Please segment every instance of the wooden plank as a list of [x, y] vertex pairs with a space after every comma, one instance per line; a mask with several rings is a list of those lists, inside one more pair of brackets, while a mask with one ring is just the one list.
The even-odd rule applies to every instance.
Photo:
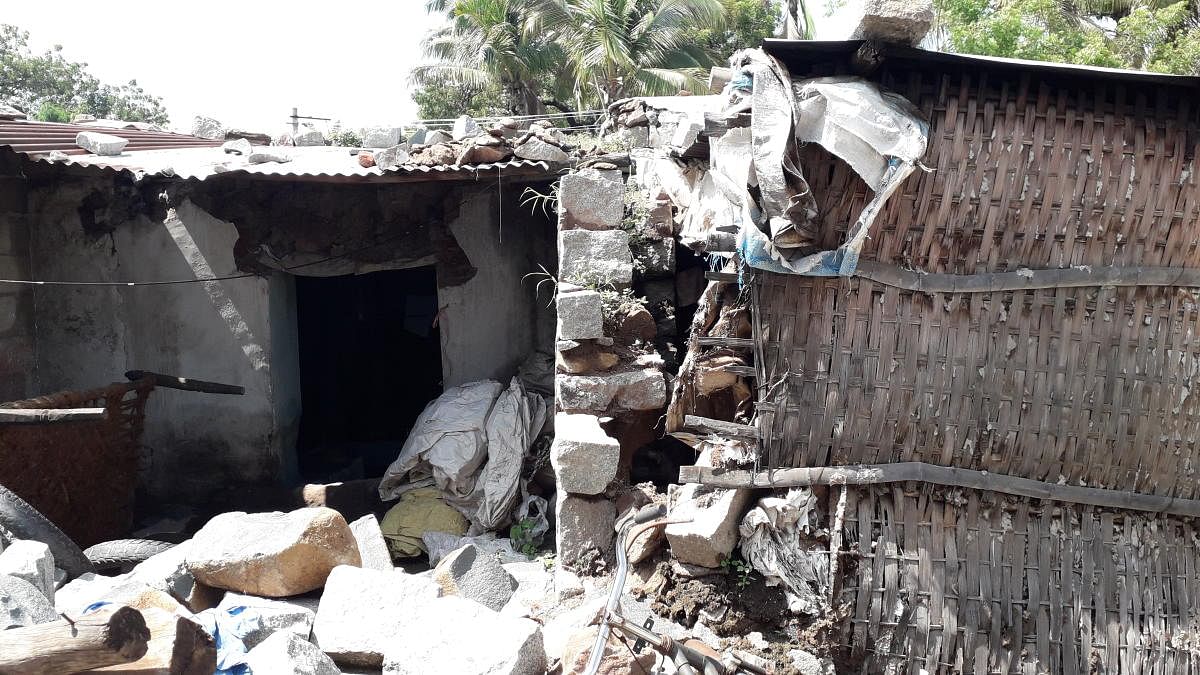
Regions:
[[[755, 472], [695, 466], [680, 467], [680, 483], [695, 483], [730, 488], [776, 488], [821, 485], [866, 485], [914, 481], [999, 492], [1019, 496], [1081, 504], [1196, 517], [1200, 516], [1200, 500], [1183, 500], [1164, 496], [1051, 483], [1018, 477], [918, 462], [901, 462], [891, 464], [779, 469]], [[690, 416], [686, 419], [705, 420]]]
[[114, 608], [106, 608], [71, 620], [65, 619], [42, 624], [0, 631], [0, 673], [29, 675], [71, 673], [139, 660], [147, 651], [147, 645], [151, 635], [141, 613], [137, 609], [121, 606]]
[[106, 408], [60, 408], [34, 409], [0, 408], [0, 425], [19, 424], [49, 424], [54, 423], [102, 420], [106, 417]]
[[1200, 269], [1165, 267], [1094, 267], [1086, 266], [1050, 269], [1022, 269], [1012, 272], [992, 272], [966, 275], [960, 274], [927, 273], [905, 269], [891, 264], [865, 260], [859, 262], [854, 275], [891, 286], [928, 293], [986, 293], [1004, 291], [1057, 288], [1158, 286], [1169, 287], [1200, 287]]
[[739, 375], [739, 376], [753, 378], [757, 377], [757, 372], [755, 368], [751, 366], [743, 366], [732, 365], [719, 368], [719, 370]]
[[686, 415], [683, 423], [686, 428], [726, 437], [758, 439], [758, 431], [756, 427], [698, 416]]
[[156, 387], [168, 388], [205, 393], [237, 395], [244, 395], [246, 389], [241, 386], [218, 383], [141, 370], [132, 370], [125, 373], [126, 377], [132, 381], [140, 380], [148, 377], [152, 379]]
[[754, 340], [749, 338], [726, 337], [712, 336], [702, 336], [697, 338], [698, 344], [702, 346], [715, 346], [745, 348], [750, 348], [754, 347]]
[[741, 277], [738, 273], [724, 272], [709, 270], [705, 272], [705, 279], [708, 281], [723, 283], [736, 283], [740, 281]]

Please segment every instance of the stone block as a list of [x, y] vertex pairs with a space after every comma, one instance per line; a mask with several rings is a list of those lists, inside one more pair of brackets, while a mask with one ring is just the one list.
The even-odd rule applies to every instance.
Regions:
[[748, 489], [732, 489], [710, 488], [695, 484], [688, 484], [680, 488], [675, 499], [675, 507], [671, 510], [672, 518], [685, 519], [692, 518], [689, 522], [675, 523], [667, 526], [666, 534], [673, 558], [682, 563], [711, 568], [719, 567], [723, 559], [728, 557], [737, 545], [739, 524], [750, 503], [752, 491]]
[[542, 560], [537, 560], [530, 562], [516, 562], [504, 563], [503, 567], [518, 583], [517, 589], [501, 611], [504, 615], [523, 616], [532, 615], [538, 607], [552, 602], [551, 595], [554, 591], [553, 576]]
[[316, 646], [293, 633], [279, 632], [271, 635], [248, 652], [246, 656], [246, 664], [253, 675], [341, 675], [340, 671], [333, 660]]
[[235, 139], [226, 141], [222, 145], [222, 150], [226, 153], [239, 155], [245, 157], [249, 157], [253, 150], [251, 142], [245, 139]]
[[363, 137], [363, 147], [370, 148], [387, 148], [399, 145], [405, 141], [401, 128], [392, 128], [375, 128], [366, 130]]
[[407, 145], [403, 145], [397, 144], [376, 152], [373, 154], [375, 165], [381, 169], [387, 169], [409, 161], [409, 149]]
[[428, 146], [449, 142], [453, 139], [449, 133], [443, 130], [429, 130], [426, 134], [424, 141], [424, 144]]
[[193, 120], [191, 133], [194, 136], [211, 140], [225, 140], [225, 131], [223, 125], [217, 120], [212, 118], [201, 116], [195, 116]]
[[227, 612], [236, 607], [245, 607], [258, 615], [260, 626], [246, 634], [241, 640], [247, 649], [253, 649], [274, 634], [284, 633], [293, 635], [307, 641], [310, 636], [315, 618], [315, 612], [300, 604], [286, 600], [277, 600], [230, 592], [225, 595], [216, 609], [219, 612]]
[[653, 367], [629, 371], [596, 375], [562, 376], [556, 377], [556, 402], [562, 410], [570, 412], [619, 412], [661, 409], [666, 403], [666, 384], [661, 372]]
[[426, 605], [441, 596], [439, 586], [427, 578], [408, 574], [398, 569], [388, 572], [340, 565], [330, 573], [316, 615], [313, 627], [313, 641], [339, 664], [378, 668], [382, 665], [385, 651], [406, 645], [411, 634], [418, 634], [423, 631], [422, 616]]
[[59, 618], [53, 606], [41, 591], [27, 581], [8, 575], [0, 574], [0, 630], [17, 627], [30, 626], [50, 622]]
[[289, 512], [257, 513], [231, 512], [218, 515], [197, 532], [187, 555], [187, 566], [197, 580], [211, 586], [260, 596], [279, 597], [301, 594], [321, 587], [332, 569], [339, 565], [361, 565], [361, 560], [353, 534], [341, 514], [329, 508], [307, 508]]
[[36, 588], [52, 603], [54, 602], [55, 584], [55, 568], [53, 556], [48, 546], [42, 542], [29, 540], [15, 540], [0, 555], [0, 575], [7, 575], [24, 580]]
[[100, 156], [113, 156], [121, 154], [128, 141], [126, 139], [111, 135], [97, 132], [86, 131], [77, 133], [75, 141], [76, 146]]
[[326, 146], [326, 140], [322, 132], [318, 130], [310, 128], [301, 128], [297, 133], [293, 135], [293, 142], [295, 146]]
[[602, 493], [611, 481], [615, 479], [620, 458], [620, 446], [616, 439], [609, 437], [600, 426], [597, 417], [590, 415], [558, 413], [555, 418], [555, 437], [551, 450], [551, 462], [556, 475], [559, 490], [574, 494], [593, 495]]
[[557, 337], [561, 340], [576, 340], [604, 337], [604, 326], [601, 296], [598, 292], [589, 290], [566, 293], [560, 292], [556, 298], [557, 316]]
[[853, 39], [864, 39], [882, 42], [915, 46], [921, 42], [932, 26], [934, 18], [934, 8], [931, 0], [865, 0], [863, 14], [853, 34]]
[[581, 569], [594, 559], [610, 560], [613, 555], [615, 504], [603, 496], [591, 497], [571, 495], [561, 490], [556, 494], [556, 542], [558, 563], [569, 569]]
[[434, 568], [432, 578], [441, 588], [444, 596], [453, 595], [473, 600], [494, 611], [499, 611], [508, 603], [518, 586], [517, 582], [503, 567], [497, 558], [471, 544], [467, 544], [445, 555]]
[[386, 653], [383, 671], [385, 675], [425, 675], [431, 673], [453, 673], [457, 675], [543, 675], [547, 666], [540, 625], [529, 619], [503, 616], [475, 602], [457, 597], [445, 597], [435, 601], [422, 612], [420, 618], [422, 630], [412, 632], [396, 642]]
[[278, 163], [286, 163], [292, 161], [292, 157], [285, 152], [269, 148], [260, 148], [251, 153], [247, 159], [249, 164]]
[[390, 571], [394, 566], [388, 549], [377, 519], [374, 514], [369, 514], [349, 524], [358, 546], [362, 568]]
[[628, 234], [622, 230], [592, 231], [575, 229], [561, 231], [559, 235], [559, 250], [560, 280], [585, 285], [606, 284], [619, 288], [629, 286], [633, 277], [633, 264]]
[[619, 228], [624, 215], [624, 184], [621, 171], [584, 169], [564, 176], [560, 182], [559, 193], [560, 227], [564, 229], [610, 230]]
[[568, 154], [558, 147], [534, 136], [530, 136], [520, 145], [515, 148], [514, 153], [518, 158], [534, 161], [561, 162], [567, 162], [570, 158]]
[[453, 124], [451, 133], [453, 140], [459, 141], [482, 134], [484, 131], [474, 119], [466, 115], [461, 115]]

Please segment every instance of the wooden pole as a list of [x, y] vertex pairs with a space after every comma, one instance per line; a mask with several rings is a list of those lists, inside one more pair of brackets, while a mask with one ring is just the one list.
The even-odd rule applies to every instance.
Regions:
[[1050, 288], [1064, 288], [1122, 286], [1200, 287], [1200, 269], [1153, 267], [1078, 267], [1055, 269], [1022, 269], [1011, 272], [993, 272], [977, 274], [959, 274], [927, 273], [905, 269], [891, 264], [874, 261], [860, 261], [856, 268], [855, 275], [890, 286], [916, 291], [945, 293], [975, 293]]
[[137, 609], [122, 606], [110, 609], [105, 608], [72, 620], [65, 619], [39, 625], [0, 631], [0, 675], [55, 675], [80, 672], [102, 667], [136, 661], [146, 654], [150, 632], [141, 613]]
[[152, 378], [156, 387], [168, 388], [205, 393], [240, 395], [244, 395], [245, 389], [241, 386], [218, 383], [141, 370], [132, 370], [125, 373], [126, 377], [133, 382], [148, 377]]
[[97, 420], [103, 420], [106, 416], [106, 408], [58, 408], [42, 409], [0, 408], [0, 425], [17, 424], [43, 424]]

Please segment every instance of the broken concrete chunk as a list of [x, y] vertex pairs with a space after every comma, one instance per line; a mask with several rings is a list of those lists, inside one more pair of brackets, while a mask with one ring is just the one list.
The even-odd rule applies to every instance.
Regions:
[[556, 495], [556, 532], [557, 558], [560, 564], [571, 570], [592, 572], [591, 565], [611, 559], [613, 552], [615, 509], [613, 502], [603, 497], [588, 497], [569, 494], [561, 490]]
[[52, 604], [41, 591], [27, 581], [5, 574], [0, 574], [0, 630], [17, 627], [30, 626], [53, 621], [59, 618]]
[[382, 169], [388, 169], [401, 164], [407, 163], [410, 157], [407, 145], [397, 144], [378, 151], [374, 153], [374, 157], [375, 165]]
[[475, 602], [457, 597], [446, 597], [434, 601], [423, 613], [420, 630], [411, 632], [395, 642], [386, 652], [383, 671], [387, 675], [425, 675], [431, 673], [451, 673], [467, 675], [541, 675], [546, 672], [546, 660], [540, 627], [533, 620], [503, 616]]
[[534, 161], [565, 162], [570, 159], [569, 155], [557, 146], [550, 144], [535, 136], [531, 136], [515, 149], [514, 153], [518, 158]]
[[306, 508], [286, 513], [277, 512], [249, 514], [242, 512], [225, 513], [212, 518], [194, 537], [187, 556], [187, 566], [197, 580], [214, 587], [262, 596], [277, 597], [301, 594], [323, 586], [331, 570], [338, 565], [359, 565], [361, 560], [353, 534], [342, 515], [329, 508]]
[[863, 14], [853, 34], [853, 39], [864, 39], [915, 46], [919, 44], [931, 28], [934, 17], [934, 10], [931, 0], [865, 0]]
[[750, 502], [752, 491], [747, 489], [732, 489], [706, 488], [697, 484], [688, 484], [680, 488], [675, 498], [675, 506], [671, 511], [673, 519], [693, 519], [688, 522], [675, 523], [667, 526], [666, 535], [673, 557], [680, 562], [711, 568], [719, 567], [723, 559], [728, 558], [737, 544], [740, 521]]
[[271, 635], [248, 652], [246, 656], [246, 664], [254, 675], [340, 675], [341, 672], [331, 658], [310, 642], [292, 633], [280, 632]]
[[284, 163], [292, 161], [291, 156], [284, 152], [273, 150], [269, 148], [260, 148], [255, 150], [248, 156], [247, 160], [249, 164], [260, 164], [273, 162], [280, 163]]
[[9, 575], [26, 581], [39, 590], [52, 604], [55, 592], [55, 569], [53, 556], [48, 546], [42, 542], [27, 540], [16, 540], [0, 553], [0, 575]]
[[371, 513], [351, 523], [350, 527], [358, 546], [362, 568], [390, 571], [394, 566], [385, 540], [376, 517]]
[[479, 135], [483, 133], [482, 129], [474, 119], [467, 115], [463, 115], [454, 122], [451, 134], [453, 140], [459, 141]]
[[601, 171], [594, 169], [584, 169], [564, 176], [560, 181], [559, 198], [561, 225], [563, 229], [612, 230], [620, 227], [624, 214], [624, 185], [620, 171]]
[[629, 247], [629, 235], [621, 230], [595, 231], [577, 229], [561, 231], [559, 237], [559, 251], [560, 279], [585, 285], [596, 284], [608, 284], [618, 288], [629, 286], [633, 277], [633, 262]]
[[363, 141], [363, 146], [369, 148], [387, 148], [399, 145], [405, 141], [401, 128], [391, 127], [393, 128], [375, 128], [367, 130], [364, 134]]
[[293, 142], [295, 146], [322, 146], [326, 145], [326, 140], [323, 134], [318, 130], [310, 128], [303, 128], [293, 135]]
[[193, 136], [213, 140], [221, 140], [225, 139], [225, 131], [223, 125], [217, 120], [212, 118], [201, 116], [194, 116], [191, 132]]
[[620, 445], [617, 440], [608, 436], [599, 425], [598, 418], [592, 415], [558, 413], [555, 418], [555, 436], [551, 451], [551, 462], [555, 472], [559, 489], [573, 494], [594, 495], [602, 493], [611, 481], [615, 479], [620, 457]]
[[245, 635], [241, 640], [247, 649], [252, 649], [273, 634], [284, 633], [291, 634], [308, 641], [315, 618], [315, 613], [302, 605], [286, 600], [276, 600], [231, 592], [226, 594], [216, 609], [220, 612], [227, 612], [236, 607], [244, 607], [253, 611], [259, 618], [259, 627]]
[[86, 131], [77, 133], [75, 142], [76, 146], [100, 156], [111, 156], [120, 155], [127, 143], [126, 139], [111, 135], [97, 132]]
[[473, 600], [494, 611], [499, 611], [507, 604], [517, 587], [517, 582], [502, 566], [496, 557], [470, 544], [459, 548], [443, 557], [434, 568], [432, 578], [441, 588], [444, 595], [453, 595]]
[[[313, 627], [313, 641], [338, 663], [379, 668], [382, 664], [385, 650], [405, 647], [411, 635], [427, 631], [424, 614], [426, 605], [439, 597], [441, 591], [438, 585], [428, 579], [396, 570], [386, 572], [339, 565], [328, 577]], [[461, 637], [462, 633], [456, 630], [451, 633]]]
[[[443, 130], [429, 130], [425, 135], [423, 143], [427, 146], [431, 146], [449, 142], [454, 139], [450, 134]], [[413, 143], [417, 143], [414, 139]]]
[[557, 336], [559, 340], [571, 340], [592, 339], [604, 336], [604, 325], [601, 295], [592, 289], [567, 293], [560, 292], [556, 299], [558, 321]]
[[662, 373], [654, 367], [630, 371], [595, 375], [563, 376], [556, 377], [556, 399], [560, 408], [566, 411], [591, 412], [624, 412], [640, 410], [654, 410], [662, 408], [666, 402], [666, 385]]
[[805, 650], [794, 649], [787, 652], [793, 668], [802, 675], [836, 675], [836, 669], [831, 659], [822, 659]]
[[222, 150], [228, 154], [235, 154], [248, 157], [252, 151], [252, 146], [249, 140], [244, 139], [228, 140], [222, 144]]

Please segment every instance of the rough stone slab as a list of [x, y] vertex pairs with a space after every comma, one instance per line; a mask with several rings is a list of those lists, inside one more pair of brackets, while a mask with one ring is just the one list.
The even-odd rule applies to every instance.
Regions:
[[226, 594], [216, 609], [220, 612], [226, 612], [235, 607], [246, 607], [257, 613], [262, 627], [249, 633], [242, 640], [247, 649], [253, 649], [273, 634], [286, 633], [307, 641], [310, 636], [315, 618], [315, 612], [304, 606], [294, 602], [264, 598], [230, 592]]
[[613, 552], [615, 509], [613, 502], [603, 497], [588, 497], [569, 494], [560, 490], [556, 496], [556, 542], [558, 563], [570, 569], [576, 569], [580, 563], [598, 554], [600, 558], [607, 560], [612, 558]]
[[187, 557], [187, 566], [197, 580], [211, 586], [259, 596], [278, 597], [301, 594], [321, 587], [332, 569], [339, 565], [361, 565], [361, 560], [353, 534], [341, 514], [331, 509], [320, 507], [299, 509], [288, 513], [279, 512], [250, 514], [239, 512], [224, 513], [213, 518], [194, 536]]
[[426, 605], [439, 597], [442, 589], [429, 579], [396, 570], [385, 572], [348, 566], [338, 566], [329, 576], [318, 609], [313, 627], [313, 641], [338, 663], [378, 668], [382, 665], [385, 651], [394, 646], [402, 647], [407, 644], [409, 632], [420, 633]]
[[432, 578], [441, 588], [444, 596], [453, 595], [473, 600], [494, 611], [500, 611], [508, 602], [518, 586], [517, 582], [503, 567], [496, 557], [470, 543], [445, 555], [434, 568]]
[[466, 115], [462, 115], [453, 124], [452, 132], [451, 133], [453, 140], [460, 141], [484, 133], [483, 130], [474, 119]]
[[357, 543], [361, 561], [361, 567], [389, 572], [394, 566], [388, 549], [377, 519], [372, 513], [350, 523], [350, 528]]
[[228, 154], [235, 154], [248, 157], [251, 153], [253, 149], [252, 144], [247, 139], [237, 139], [227, 141], [222, 144], [222, 150]]
[[599, 338], [604, 336], [604, 325], [601, 295], [592, 289], [567, 293], [560, 292], [556, 298], [557, 316], [557, 337], [561, 340], [574, 340]]
[[604, 171], [588, 168], [569, 174], [561, 178], [559, 192], [560, 224], [562, 229], [610, 230], [619, 228], [624, 215], [624, 186], [621, 171]]
[[575, 229], [560, 231], [559, 236], [559, 271], [561, 280], [584, 285], [607, 284], [617, 287], [626, 287], [632, 282], [633, 266], [628, 234], [621, 230], [595, 231]]
[[752, 491], [748, 489], [732, 489], [708, 488], [695, 484], [688, 484], [679, 489], [672, 512], [672, 518], [684, 519], [691, 518], [691, 522], [675, 523], [667, 526], [666, 534], [672, 555], [679, 562], [711, 568], [719, 567], [723, 559], [729, 557], [738, 542], [738, 527], [751, 499]]
[[224, 127], [219, 121], [213, 118], [201, 116], [194, 116], [191, 131], [191, 135], [211, 140], [224, 140], [226, 136]]
[[12, 576], [0, 574], [0, 630], [16, 627], [30, 626], [57, 620], [58, 616], [49, 600], [35, 586], [24, 580]]
[[534, 136], [530, 136], [520, 145], [515, 148], [514, 153], [518, 158], [534, 161], [565, 162], [570, 159], [569, 155], [558, 147]]
[[533, 614], [537, 608], [551, 602], [554, 589], [552, 574], [541, 559], [529, 562], [504, 563], [503, 567], [518, 583], [517, 589], [501, 611], [502, 614], [516, 616], [527, 616]]
[[559, 413], [555, 418], [555, 436], [550, 453], [551, 463], [556, 475], [558, 488], [572, 494], [593, 495], [602, 493], [611, 481], [615, 479], [620, 458], [620, 445], [617, 440], [608, 436], [600, 426], [598, 418], [592, 415]]
[[318, 130], [309, 128], [301, 128], [297, 133], [293, 135], [293, 142], [295, 146], [322, 146], [326, 145], [326, 140], [322, 132]]
[[292, 161], [292, 157], [288, 154], [282, 151], [273, 150], [269, 148], [261, 148], [254, 151], [248, 156], [247, 160], [249, 164], [260, 164], [272, 162], [279, 163], [286, 163]]
[[563, 410], [573, 412], [623, 412], [660, 409], [666, 404], [666, 385], [662, 373], [654, 367], [630, 371], [595, 375], [559, 375], [556, 379], [556, 401]]
[[292, 633], [280, 632], [271, 635], [256, 646], [250, 649], [246, 656], [246, 663], [253, 675], [339, 675], [342, 673], [331, 658], [310, 642]]
[[918, 45], [929, 31], [934, 19], [934, 10], [931, 0], [865, 0], [863, 14], [853, 34], [853, 39], [865, 39], [914, 46]]
[[100, 156], [111, 156], [120, 155], [129, 140], [112, 135], [89, 131], [84, 131], [77, 134], [75, 142], [76, 146]]
[[374, 153], [374, 157], [375, 165], [381, 169], [387, 169], [409, 161], [409, 149], [407, 145], [397, 144]]
[[436, 145], [442, 143], [447, 143], [453, 139], [450, 134], [443, 130], [431, 130], [426, 133], [424, 140], [424, 144], [428, 146]]
[[49, 602], [53, 603], [56, 585], [54, 559], [49, 547], [42, 542], [27, 540], [16, 540], [0, 553], [0, 575], [9, 575], [26, 581], [39, 590]]
[[399, 145], [405, 141], [401, 128], [375, 128], [367, 130], [364, 134], [363, 139], [363, 146], [369, 148], [387, 148]]
[[424, 629], [407, 634], [386, 652], [384, 664], [384, 675], [426, 675], [430, 673], [453, 673], [457, 675], [541, 675], [546, 672], [546, 661], [540, 626], [532, 620], [503, 616], [475, 602], [457, 597], [445, 597], [435, 601], [422, 612], [421, 622]]

